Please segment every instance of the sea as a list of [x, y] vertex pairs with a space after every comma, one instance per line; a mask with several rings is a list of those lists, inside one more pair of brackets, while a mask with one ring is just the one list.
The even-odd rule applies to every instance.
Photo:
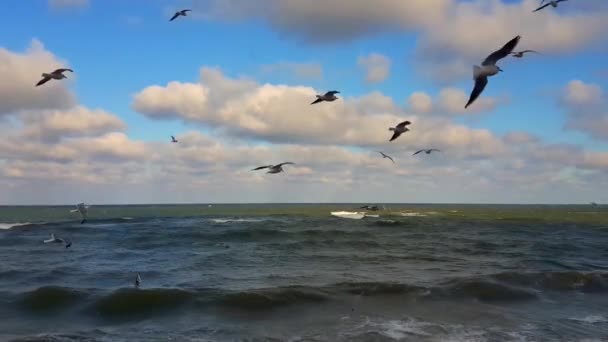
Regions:
[[[152, 205], [90, 206], [88, 221], [81, 225], [78, 213], [70, 213], [72, 206], [36, 206], [0, 207], [0, 341], [398, 341], [608, 341], [608, 207], [530, 205], [383, 204], [377, 216], [357, 220], [331, 216], [331, 211], [357, 211], [358, 204], [201, 204], [197, 205]], [[69, 249], [60, 243], [42, 243], [52, 234], [73, 243]], [[139, 288], [134, 283], [138, 273], [142, 279]]]

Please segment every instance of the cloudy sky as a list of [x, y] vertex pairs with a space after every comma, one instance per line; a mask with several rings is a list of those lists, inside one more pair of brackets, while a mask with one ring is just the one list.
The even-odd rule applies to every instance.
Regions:
[[[567, 203], [608, 202], [608, 35], [608, 1], [575, 0], [534, 13], [538, 0], [375, 0], [373, 7], [368, 0], [29, 0], [0, 2], [4, 14], [0, 42], [0, 204], [139, 203], [228, 202], [370, 202]], [[507, 58], [499, 63], [505, 72], [492, 78], [481, 98], [465, 112], [464, 106], [473, 85], [471, 67], [518, 34], [522, 36], [519, 48], [543, 52], [523, 59]], [[68, 66], [76, 71], [68, 79], [34, 87], [41, 73]], [[251, 167], [287, 161], [296, 162], [279, 175], [250, 172]], [[388, 127], [406, 119], [412, 122], [411, 131], [390, 144]], [[316, 94], [335, 89], [342, 91], [338, 101], [309, 106]], [[175, 9], [193, 8], [192, 16], [168, 22]], [[410, 156], [418, 148], [441, 148], [441, 154]], [[381, 150], [395, 158], [395, 166], [375, 152]], [[170, 144], [170, 135], [175, 135], [181, 143]]]

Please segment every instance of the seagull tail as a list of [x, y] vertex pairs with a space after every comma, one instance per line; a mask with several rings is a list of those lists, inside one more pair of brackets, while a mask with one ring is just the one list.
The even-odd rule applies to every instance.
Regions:
[[476, 65], [474, 66], [473, 67], [473, 80], [476, 80], [481, 74], [481, 67]]
[[395, 128], [391, 127], [387, 130], [391, 131], [395, 131]]

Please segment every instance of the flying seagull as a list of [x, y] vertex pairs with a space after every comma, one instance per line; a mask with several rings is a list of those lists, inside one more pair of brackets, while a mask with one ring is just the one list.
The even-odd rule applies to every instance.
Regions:
[[339, 98], [335, 96], [337, 94], [341, 92], [337, 91], [333, 90], [335, 91], [329, 91], [327, 92], [323, 95], [316, 95], [317, 99], [313, 102], [310, 105], [325, 101], [332, 102]]
[[475, 101], [484, 90], [488, 82], [488, 77], [503, 71], [496, 63], [501, 59], [511, 54], [513, 50], [517, 45], [521, 37], [518, 35], [507, 43], [500, 49], [489, 55], [482, 63], [481, 67], [477, 65], [473, 67], [473, 72], [475, 83], [474, 89], [472, 91], [469, 99], [465, 107], [465, 109]]
[[182, 9], [184, 10], [177, 11], [169, 21], [173, 21], [174, 20], [180, 16], [187, 16], [187, 12], [189, 12], [192, 10], [188, 9]]
[[70, 247], [72, 244], [72, 242], [70, 241], [66, 242], [65, 240], [60, 238], [56, 238], [54, 234], [51, 234], [50, 238], [46, 240], [45, 240], [42, 242], [46, 244], [49, 243], [60, 243], [64, 244], [66, 249]]
[[65, 71], [73, 72], [73, 70], [68, 68], [59, 68], [61, 69], [57, 69], [50, 73], [42, 73], [42, 78], [36, 85], [36, 87], [40, 86], [46, 83], [52, 79], [59, 80], [66, 78], [67, 78], [64, 74]]
[[400, 123], [395, 127], [391, 127], [390, 126], [389, 131], [393, 131], [394, 133], [390, 140], [388, 141], [392, 141], [398, 138], [401, 134], [406, 132], [410, 130], [405, 126], [412, 124], [408, 121], [405, 121]]
[[280, 164], [274, 165], [261, 166], [253, 169], [250, 171], [254, 171], [268, 168], [270, 170], [266, 173], [273, 174], [279, 173], [284, 171], [282, 167], [284, 165], [291, 164], [295, 164], [291, 162], [285, 162]]
[[173, 136], [171, 136], [172, 141], [170, 142], [174, 143], [178, 143], [178, 140]]
[[394, 163], [395, 163], [392, 157], [391, 157], [380, 151], [376, 151], [379, 153], [384, 157], [382, 158], [386, 158], [389, 159]]
[[141, 278], [139, 273], [138, 272], [135, 279], [135, 283], [134, 284], [137, 289], [140, 286], [141, 282]]
[[418, 151], [413, 154], [413, 156], [414, 156], [420, 153], [425, 152], [426, 154], [430, 154], [435, 151], [436, 152], [442, 152], [438, 149], [435, 149], [431, 148], [433, 149], [423, 149]]
[[72, 213], [79, 212], [81, 217], [81, 224], [85, 223], [87, 219], [88, 211], [89, 206], [84, 204], [85, 203], [80, 203], [76, 205], [76, 209], [71, 210]]
[[551, 6], [555, 8], [559, 6], [557, 5], [561, 2], [566, 1], [568, 0], [553, 0], [549, 2], [543, 5], [542, 5], [542, 1], [541, 4], [542, 6], [541, 6], [532, 12], [536, 12], [541, 10], [549, 6]]
[[511, 53], [513, 57], [520, 58], [524, 57], [525, 52], [526, 53], [531, 53], [529, 52], [540, 54], [539, 52], [532, 50], [522, 50], [524, 51], [514, 52]]

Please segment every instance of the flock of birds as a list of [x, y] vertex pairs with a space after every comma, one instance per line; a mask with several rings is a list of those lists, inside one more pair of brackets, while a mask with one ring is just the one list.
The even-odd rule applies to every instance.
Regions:
[[[522, 37], [518, 35], [505, 44], [502, 48], [492, 53], [483, 60], [480, 66], [475, 65], [473, 68], [474, 87], [467, 102], [464, 107], [466, 109], [478, 99], [488, 84], [488, 78], [497, 74], [503, 71], [496, 63], [508, 56], [519, 58], [523, 58], [526, 53], [538, 53], [537, 51], [531, 50], [514, 51]], [[66, 72], [75, 72], [69, 68], [60, 68], [48, 73], [42, 73], [42, 78], [36, 85], [36, 87], [41, 86], [52, 80], [58, 80], [67, 79]], [[393, 133], [388, 142], [391, 142], [395, 140], [405, 133], [409, 131], [408, 127], [412, 123], [406, 120], [388, 129]], [[340, 93], [337, 89], [322, 94], [316, 95], [316, 99], [310, 104], [313, 105], [323, 102], [332, 102], [338, 99], [336, 95]], [[267, 173], [274, 174], [284, 172], [283, 166], [288, 165], [293, 165], [293, 162], [284, 162], [276, 165], [266, 165], [257, 167], [251, 170], [254, 171], [268, 169]], [[81, 224], [86, 222], [89, 206], [83, 203], [79, 203], [71, 212], [78, 212], [81, 217]], [[50, 238], [43, 241], [45, 244], [52, 243], [63, 244], [67, 249], [71, 246], [73, 242], [61, 238], [57, 238], [53, 233]], [[552, 0], [545, 3], [546, 0], [542, 0], [539, 7], [532, 12], [537, 12], [550, 6], [554, 8], [558, 7], [558, 4], [567, 0]], [[168, 21], [173, 21], [180, 17], [186, 17], [191, 10], [189, 9], [184, 9], [176, 12]], [[412, 155], [414, 156], [421, 153], [430, 154], [434, 152], [441, 152], [438, 148], [420, 149]], [[388, 159], [395, 163], [394, 159], [390, 156], [381, 151], [377, 151], [383, 158]], [[138, 273], [135, 280], [135, 286], [139, 287], [141, 283], [141, 279]], [[171, 135], [171, 143], [178, 143], [178, 139]], [[372, 210], [378, 210], [377, 205], [372, 208], [366, 208]]]

